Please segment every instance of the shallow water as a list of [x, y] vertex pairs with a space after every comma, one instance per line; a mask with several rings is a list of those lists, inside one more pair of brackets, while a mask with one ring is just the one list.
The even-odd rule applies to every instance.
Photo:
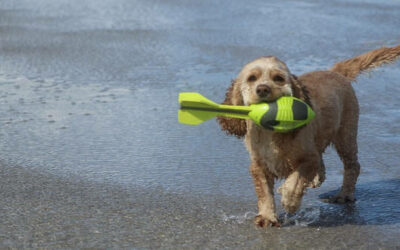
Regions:
[[0, 3], [0, 174], [2, 180], [0, 184], [0, 247], [53, 247], [221, 248], [392, 248], [399, 247], [400, 221], [400, 169], [400, 116], [398, 105], [400, 63], [386, 66], [360, 78], [354, 85], [361, 107], [359, 134], [359, 155], [362, 171], [357, 188], [357, 202], [346, 206], [323, 203], [323, 197], [340, 187], [342, 168], [340, 161], [332, 148], [326, 151], [327, 179], [320, 189], [309, 190], [298, 213], [288, 217], [278, 205], [284, 228], [256, 229], [251, 222], [256, 212], [256, 198], [248, 171], [248, 156], [241, 141], [225, 135], [212, 120], [194, 128], [177, 123], [178, 93], [184, 91], [197, 91], [214, 101], [221, 101], [228, 86], [244, 63], [263, 55], [276, 55], [285, 61], [294, 74], [328, 68], [338, 61], [381, 46], [391, 46], [399, 43], [400, 3], [394, 0], [383, 3], [379, 1], [283, 1], [276, 3], [261, 1], [123, 1], [18, 1], [5, 0]]

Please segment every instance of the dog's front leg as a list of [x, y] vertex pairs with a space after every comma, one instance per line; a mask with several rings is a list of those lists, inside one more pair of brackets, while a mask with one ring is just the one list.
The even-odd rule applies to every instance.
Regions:
[[301, 201], [306, 188], [308, 187], [313, 180], [316, 174], [318, 167], [319, 162], [315, 158], [317, 157], [310, 157], [308, 160], [301, 162], [293, 172], [288, 176], [280, 189], [282, 196], [281, 203], [285, 210], [290, 213], [293, 213], [297, 211], [301, 204]]
[[258, 214], [255, 218], [255, 225], [262, 227], [271, 225], [274, 226], [280, 226], [277, 217], [275, 210], [274, 193], [273, 194], [274, 182], [274, 176], [267, 170], [266, 166], [264, 166], [259, 162], [252, 162], [250, 166], [250, 171], [253, 179], [258, 200]]

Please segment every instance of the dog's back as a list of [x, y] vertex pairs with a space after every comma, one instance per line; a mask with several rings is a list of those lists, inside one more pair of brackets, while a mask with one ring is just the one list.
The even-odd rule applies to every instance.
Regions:
[[348, 130], [343, 133], [349, 134], [355, 138], [357, 134], [357, 129], [359, 112], [359, 108], [356, 96], [350, 82], [354, 81], [358, 75], [381, 65], [394, 62], [400, 55], [400, 45], [389, 48], [384, 47], [379, 49], [373, 50], [356, 57], [336, 63], [329, 71], [318, 71], [305, 74], [298, 78], [306, 87], [309, 93], [310, 98], [314, 104], [318, 118], [315, 122], [319, 132], [316, 136], [317, 143], [323, 151], [330, 143], [342, 139], [341, 130]]
[[359, 111], [358, 103], [353, 89], [349, 80], [340, 74], [330, 71], [315, 71], [299, 76], [299, 80], [306, 87], [315, 112], [316, 112], [316, 117], [309, 129], [315, 130], [314, 136], [319, 149], [323, 151], [329, 144], [333, 142], [340, 128], [347, 125], [347, 123], [357, 124]]

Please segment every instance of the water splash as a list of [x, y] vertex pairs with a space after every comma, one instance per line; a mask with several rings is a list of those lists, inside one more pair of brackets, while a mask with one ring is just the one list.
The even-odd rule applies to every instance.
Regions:
[[318, 221], [320, 217], [321, 212], [319, 207], [308, 207], [310, 208], [305, 208], [298, 211], [296, 214], [292, 215], [286, 213], [281, 216], [281, 220], [283, 221], [283, 226], [296, 225], [294, 226], [306, 227]]
[[223, 210], [221, 215], [222, 219], [225, 223], [231, 222], [235, 223], [242, 224], [246, 221], [253, 219], [257, 214], [257, 213], [250, 211], [245, 212], [242, 216], [242, 214], [238, 215], [232, 215], [226, 214]]

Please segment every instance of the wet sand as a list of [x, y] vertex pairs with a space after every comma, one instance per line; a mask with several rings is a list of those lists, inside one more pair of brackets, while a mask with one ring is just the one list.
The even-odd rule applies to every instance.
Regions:
[[[144, 189], [90, 182], [78, 177], [68, 179], [18, 167], [2, 167], [0, 174], [2, 180], [0, 205], [2, 221], [0, 239], [2, 248], [119, 248], [125, 247], [150, 248], [238, 248], [242, 249], [279, 248], [321, 248], [338, 249], [395, 248], [399, 246], [398, 237], [400, 214], [391, 209], [397, 209], [399, 202], [394, 190], [400, 183], [398, 179], [384, 182], [361, 185], [358, 192], [368, 192], [358, 196], [359, 200], [356, 204], [343, 206], [321, 204], [301, 210], [295, 218], [286, 218], [287, 224], [281, 228], [257, 229], [251, 222], [255, 212], [248, 212], [254, 201], [233, 199], [228, 196], [212, 196], [169, 193], [162, 189]], [[372, 196], [392, 205], [382, 206], [370, 201]], [[380, 213], [370, 221], [364, 220], [372, 213]]]
[[362, 168], [354, 204], [338, 205], [325, 203], [323, 198], [340, 188], [343, 166], [332, 148], [328, 148], [324, 158], [327, 169], [327, 179], [320, 189], [308, 190], [298, 214], [287, 216], [278, 204], [278, 212], [284, 227], [260, 229], [254, 227], [252, 220], [256, 212], [256, 199], [248, 169], [248, 155], [241, 141], [225, 135], [213, 120], [194, 128], [177, 123], [178, 93], [184, 91], [196, 91], [215, 101], [222, 100], [226, 89], [244, 63], [263, 55], [275, 55], [284, 60], [294, 74], [328, 68], [338, 61], [381, 46], [392, 46], [400, 43], [398, 31], [400, 8], [398, 1], [332, 1], [328, 3], [315, 1], [254, 2], [174, 1], [58, 1], [15, 1], [3, 0], [0, 6], [0, 248], [153, 248], [174, 249], [178, 248], [295, 249], [301, 248], [330, 249], [400, 249], [398, 237], [400, 230], [400, 137], [399, 86], [400, 62], [389, 65], [362, 76], [353, 84], [361, 107], [359, 131], [359, 157]]

